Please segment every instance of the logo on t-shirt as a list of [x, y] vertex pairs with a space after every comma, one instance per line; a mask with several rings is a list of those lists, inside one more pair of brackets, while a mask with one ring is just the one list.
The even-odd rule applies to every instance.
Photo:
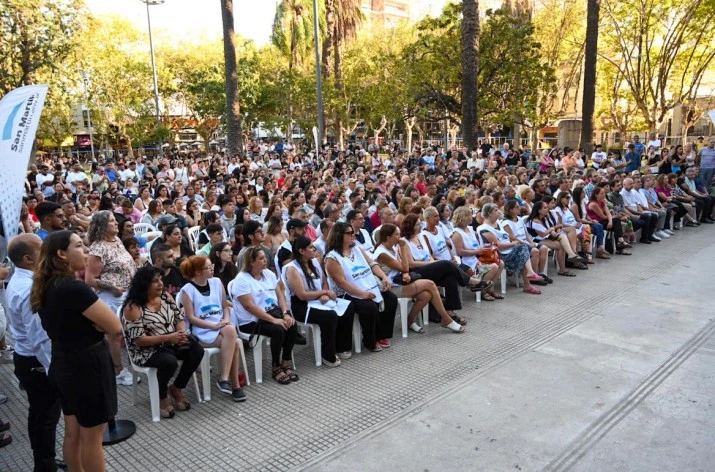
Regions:
[[202, 319], [206, 319], [217, 315], [221, 315], [222, 311], [221, 307], [215, 304], [208, 304], [210, 305], [200, 306], [201, 314], [198, 316]]

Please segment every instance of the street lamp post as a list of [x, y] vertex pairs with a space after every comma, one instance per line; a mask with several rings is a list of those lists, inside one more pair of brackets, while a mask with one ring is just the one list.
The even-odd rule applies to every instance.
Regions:
[[[163, 4], [166, 0], [139, 0], [146, 4], [150, 50], [153, 79], [154, 96], [157, 127], [157, 130], [161, 125], [158, 87], [157, 72], [155, 62], [155, 58], [151, 28], [150, 10], [149, 6], [159, 5]], [[158, 147], [158, 154], [161, 155], [162, 149], [161, 144], [162, 146], [161, 140], [159, 140]]]
[[318, 129], [316, 147], [316, 160], [320, 161], [320, 153], [319, 151], [323, 141], [324, 127], [323, 102], [322, 91], [321, 65], [320, 61], [319, 38], [318, 9], [317, 0], [313, 0], [314, 26], [314, 41], [315, 45], [316, 67], [317, 108], [318, 116]]
[[90, 138], [91, 156], [91, 160], [93, 160], [95, 156], [95, 152], [93, 142], [93, 132], [91, 118], [91, 110], [89, 98], [88, 88], [89, 76], [84, 70], [81, 74], [83, 78], [85, 93], [85, 97], [87, 104], [87, 110], [88, 126]]

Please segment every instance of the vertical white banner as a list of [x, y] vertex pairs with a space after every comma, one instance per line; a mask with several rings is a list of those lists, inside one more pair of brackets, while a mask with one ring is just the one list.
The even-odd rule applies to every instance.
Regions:
[[0, 99], [0, 208], [6, 240], [8, 241], [17, 234], [18, 230], [28, 164], [45, 99], [48, 89], [48, 85], [30, 85], [13, 90]]

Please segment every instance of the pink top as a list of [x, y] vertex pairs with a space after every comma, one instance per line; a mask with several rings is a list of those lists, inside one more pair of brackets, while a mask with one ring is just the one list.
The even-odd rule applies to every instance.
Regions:
[[589, 219], [596, 221], [602, 221], [603, 218], [600, 216], [590, 208], [590, 203], [596, 203], [601, 209], [603, 214], [608, 214], [608, 209], [605, 201], [597, 201], [593, 202], [589, 202], [589, 204], [587, 207], [587, 215]]
[[[540, 171], [543, 172], [547, 172], [549, 168], [550, 167], [540, 162]], [[553, 164], [553, 160], [550, 156], [546, 156], [548, 157], [543, 158], [543, 162], [545, 162], [549, 164]]]
[[655, 190], [657, 194], [663, 193], [666, 197], [670, 197], [672, 196], [671, 191], [669, 187], [656, 187]]

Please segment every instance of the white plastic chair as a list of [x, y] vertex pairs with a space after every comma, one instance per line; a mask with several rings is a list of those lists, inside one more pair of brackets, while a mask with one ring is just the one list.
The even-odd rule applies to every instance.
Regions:
[[[202, 377], [202, 387], [203, 401], [207, 402], [211, 400], [211, 377], [210, 373], [211, 363], [211, 357], [220, 353], [220, 348], [216, 347], [211, 347], [207, 348], [204, 348], [204, 355], [200, 365]], [[246, 378], [246, 386], [250, 385], [245, 354], [243, 346], [243, 342], [239, 336], [238, 343], [244, 374]]]
[[[398, 305], [401, 324], [402, 332], [402, 337], [407, 339], [408, 335], [408, 327], [409, 303], [413, 301], [413, 299], [409, 297], [399, 297], [398, 300]], [[422, 323], [425, 327], [429, 322], [428, 310], [423, 309], [421, 315], [422, 313]]]
[[361, 353], [362, 349], [361, 345], [362, 341], [362, 331], [361, 326], [359, 321], [359, 317], [356, 312], [356, 315], [354, 316], [353, 329], [353, 335], [354, 347], [355, 353]]
[[137, 235], [142, 235], [150, 231], [157, 231], [157, 228], [150, 224], [146, 223], [136, 223], [134, 226], [134, 234]]
[[196, 244], [199, 236], [200, 230], [200, 226], [194, 226], [188, 229], [189, 242], [193, 251], [195, 252], [196, 250]]
[[[137, 405], [137, 393], [139, 374], [146, 375], [149, 391], [152, 419], [153, 422], [160, 422], [160, 405], [159, 388], [157, 372], [157, 368], [151, 367], [144, 367], [136, 365], [129, 356], [133, 379], [132, 388], [132, 404]], [[203, 402], [199, 388], [198, 382], [195, 372], [192, 376], [194, 385], [195, 393], [199, 403]], [[125, 336], [125, 342], [128, 350], [128, 343]], [[182, 361], [178, 361], [180, 366]]]

